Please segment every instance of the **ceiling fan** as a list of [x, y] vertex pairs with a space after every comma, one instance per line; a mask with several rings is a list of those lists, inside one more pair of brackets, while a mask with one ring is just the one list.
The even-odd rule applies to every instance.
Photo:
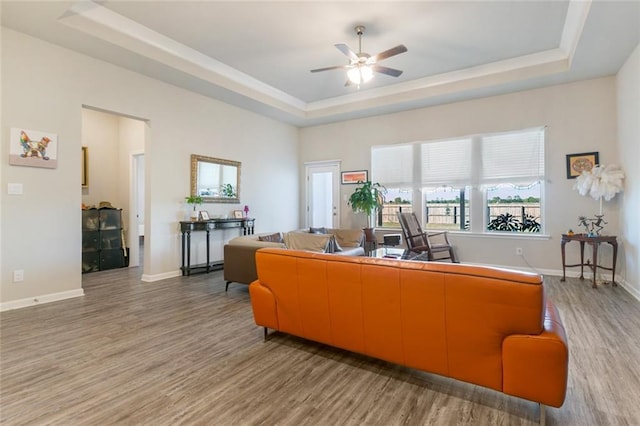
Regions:
[[334, 66], [310, 70], [312, 73], [337, 69], [347, 69], [348, 79], [345, 86], [352, 84], [359, 85], [368, 81], [373, 77], [373, 71], [395, 77], [399, 77], [403, 71], [379, 65], [378, 62], [393, 56], [406, 52], [408, 49], [402, 44], [389, 49], [372, 56], [367, 53], [362, 52], [362, 36], [366, 26], [359, 25], [354, 28], [359, 38], [359, 49], [357, 54], [345, 44], [335, 44], [335, 47], [348, 57], [350, 62], [348, 65]]

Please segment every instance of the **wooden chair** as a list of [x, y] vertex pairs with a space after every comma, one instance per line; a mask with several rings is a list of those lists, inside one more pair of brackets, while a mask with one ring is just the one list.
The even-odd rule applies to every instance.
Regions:
[[427, 257], [429, 261], [450, 259], [454, 264], [459, 262], [449, 241], [448, 236], [446, 231], [433, 232], [427, 233], [423, 231], [417, 218], [415, 213], [408, 213], [398, 212], [397, 216], [399, 220], [408, 249], [416, 253], [427, 252]]

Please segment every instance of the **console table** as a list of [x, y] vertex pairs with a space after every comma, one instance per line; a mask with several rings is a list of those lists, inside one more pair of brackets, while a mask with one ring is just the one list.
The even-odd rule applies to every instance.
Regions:
[[[616, 236], [597, 236], [591, 237], [584, 234], [575, 234], [571, 235], [563, 234], [561, 241], [561, 248], [563, 271], [562, 281], [566, 281], [565, 271], [565, 267], [572, 267], [581, 266], [580, 280], [584, 280], [583, 270], [585, 266], [589, 267], [593, 273], [592, 287], [596, 289], [596, 272], [598, 268], [612, 271], [612, 277], [611, 281], [613, 286], [617, 286], [615, 279], [615, 271], [618, 245]], [[572, 241], [578, 241], [580, 244], [580, 264], [565, 265], [565, 245]], [[613, 248], [613, 263], [611, 268], [598, 265], [598, 246], [602, 243], [609, 243]], [[592, 247], [592, 263], [584, 261], [584, 251], [585, 243]]]
[[[202, 221], [180, 221], [181, 236], [182, 262], [181, 270], [183, 276], [192, 274], [191, 272], [207, 272], [223, 269], [223, 261], [210, 262], [210, 232], [212, 231], [236, 228], [242, 230], [242, 235], [250, 235], [254, 234], [254, 225], [255, 219], [251, 218], [240, 218], [238, 219], [213, 219]], [[206, 264], [191, 265], [191, 231], [206, 231]]]

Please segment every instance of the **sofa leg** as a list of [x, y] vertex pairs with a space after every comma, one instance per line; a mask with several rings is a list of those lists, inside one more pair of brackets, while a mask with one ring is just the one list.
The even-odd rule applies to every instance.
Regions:
[[540, 426], [545, 426], [546, 420], [546, 416], [545, 405], [540, 403], [539, 404], [539, 422]]
[[263, 342], [266, 342], [268, 334], [268, 328], [266, 327], [264, 327]]
[[233, 281], [227, 281], [226, 284], [225, 288], [225, 292], [229, 291], [228, 290], [229, 284]]

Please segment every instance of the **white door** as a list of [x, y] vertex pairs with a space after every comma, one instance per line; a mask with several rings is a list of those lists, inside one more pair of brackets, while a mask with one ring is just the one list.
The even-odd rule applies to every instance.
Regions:
[[339, 186], [340, 166], [339, 162], [324, 162], [320, 163], [306, 163], [307, 199], [307, 213], [306, 222], [308, 227], [316, 227], [339, 228], [340, 211], [339, 210]]

